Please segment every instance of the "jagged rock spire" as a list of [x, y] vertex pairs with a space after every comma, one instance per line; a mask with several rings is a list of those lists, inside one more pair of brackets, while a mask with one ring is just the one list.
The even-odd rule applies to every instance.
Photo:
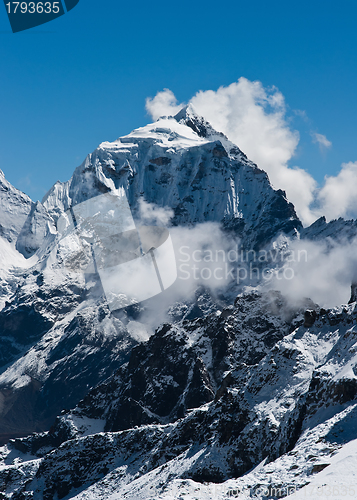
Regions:
[[227, 138], [223, 133], [216, 131], [206, 119], [198, 114], [192, 104], [189, 104], [184, 107], [174, 116], [175, 120], [179, 122], [188, 126], [201, 137], [205, 138], [211, 135], [217, 135], [222, 137]]

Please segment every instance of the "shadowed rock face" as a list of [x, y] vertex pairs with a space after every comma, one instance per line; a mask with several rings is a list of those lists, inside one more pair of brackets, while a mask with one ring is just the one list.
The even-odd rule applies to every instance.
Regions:
[[[91, 418], [98, 418], [98, 403], [103, 411], [106, 419], [105, 430], [116, 431], [147, 423], [163, 423], [175, 420], [183, 416], [188, 409], [196, 408], [213, 400], [218, 389], [222, 394], [222, 384], [228, 387], [226, 372], [243, 387], [247, 379], [250, 368], [260, 361], [272, 346], [289, 331], [288, 325], [283, 319], [272, 321], [269, 317], [269, 311], [275, 301], [281, 300], [276, 296], [270, 295], [268, 300], [259, 305], [260, 295], [237, 299], [235, 307], [225, 310], [220, 314], [214, 313], [203, 318], [188, 320], [184, 319], [181, 326], [164, 324], [149, 341], [134, 348], [131, 353], [129, 363], [121, 368], [113, 378], [91, 391], [79, 404], [78, 408], [81, 414]], [[244, 316], [250, 311], [249, 319]], [[130, 407], [132, 412], [125, 411]]]
[[[1, 411], [1, 433], [6, 435], [3, 440], [34, 431], [38, 432], [49, 428], [53, 424], [54, 418], [64, 408], [75, 405], [86, 393], [89, 387], [94, 386], [114, 372], [121, 364], [127, 360], [129, 351], [136, 342], [129, 335], [124, 326], [118, 320], [114, 325], [109, 317], [109, 311], [104, 311], [104, 317], [98, 319], [97, 310], [78, 313], [64, 328], [62, 337], [59, 342], [51, 346], [47, 339], [52, 334], [47, 332], [43, 340], [31, 347], [27, 354], [28, 366], [22, 375], [25, 379], [20, 387], [5, 379], [0, 387], [3, 400]], [[39, 375], [30, 365], [30, 359], [42, 358], [45, 362]], [[111, 335], [103, 335], [103, 328], [107, 329], [109, 324], [111, 328]]]
[[[45, 499], [64, 498], [72, 488], [81, 489], [89, 482], [118, 480], [117, 467], [125, 466], [128, 474], [146, 474], [176, 459], [180, 464], [179, 477], [192, 479], [198, 482], [219, 482], [242, 475], [266, 458], [270, 462], [293, 450], [302, 432], [319, 422], [319, 413], [333, 412], [335, 406], [355, 404], [357, 392], [355, 381], [338, 377], [338, 371], [343, 369], [355, 340], [350, 326], [356, 322], [355, 304], [344, 311], [317, 311], [313, 327], [304, 326], [304, 309], [312, 303], [293, 313], [279, 293], [265, 294], [252, 293], [239, 296], [233, 306], [207, 316], [161, 327], [147, 343], [133, 348], [129, 361], [105, 382], [92, 389], [74, 410], [59, 417], [50, 432], [12, 441], [13, 449], [43, 457], [35, 476], [27, 473], [27, 491], [43, 495]], [[342, 435], [343, 419], [330, 430], [326, 425], [326, 440]], [[100, 421], [106, 433], [92, 434], [88, 425], [96, 427]], [[321, 470], [320, 464], [311, 463], [311, 475]], [[17, 483], [18, 492], [25, 490], [24, 479]], [[338, 360], [339, 366], [332, 375], [331, 368]], [[329, 330], [335, 316], [340, 320]]]

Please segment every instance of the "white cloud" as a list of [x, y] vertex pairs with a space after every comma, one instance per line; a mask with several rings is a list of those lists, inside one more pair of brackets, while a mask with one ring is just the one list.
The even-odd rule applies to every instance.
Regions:
[[331, 142], [327, 139], [325, 135], [319, 133], [313, 132], [311, 132], [311, 134], [313, 142], [318, 144], [320, 148], [321, 152], [322, 151], [331, 147], [332, 146], [332, 142]]
[[[339, 174], [335, 177], [326, 177], [325, 185], [319, 189], [316, 180], [305, 170], [296, 166], [289, 166], [299, 143], [299, 132], [291, 129], [286, 114], [286, 108], [284, 96], [276, 87], [266, 88], [258, 81], [252, 82], [243, 77], [226, 87], [221, 87], [217, 90], [200, 91], [189, 101], [200, 115], [204, 116], [216, 130], [221, 131], [268, 174], [273, 187], [285, 190], [288, 198], [294, 205], [298, 215], [306, 227], [323, 214], [328, 219], [357, 215], [357, 204], [353, 201], [357, 198], [356, 163], [344, 164]], [[154, 97], [146, 99], [146, 108], [154, 120], [163, 115], [175, 115], [184, 104], [179, 104], [172, 91], [165, 89]], [[323, 151], [332, 145], [325, 135], [314, 132], [311, 136]], [[298, 110], [296, 114], [301, 115], [306, 119], [306, 113]]]
[[266, 90], [260, 82], [252, 82], [242, 77], [237, 82], [225, 87], [221, 87], [216, 91], [198, 92], [190, 101], [198, 112], [204, 116], [216, 129], [223, 132], [246, 153], [248, 157], [255, 162], [268, 173], [271, 182], [274, 187], [283, 189], [287, 192], [287, 197], [295, 206], [298, 214], [304, 224], [309, 225], [316, 219], [315, 214], [311, 213], [309, 206], [313, 200], [317, 183], [309, 173], [298, 167], [289, 168], [288, 163], [294, 154], [299, 141], [299, 133], [291, 129], [286, 119], [286, 109], [284, 97], [279, 90], [274, 87]]
[[170, 219], [174, 216], [174, 212], [171, 208], [167, 207], [161, 207], [155, 204], [147, 202], [142, 198], [139, 198], [139, 213], [140, 221], [146, 224], [153, 224], [166, 226], [169, 222]]
[[270, 284], [270, 288], [279, 290], [294, 304], [308, 297], [323, 307], [333, 307], [337, 304], [347, 303], [350, 297], [350, 289], [351, 281], [357, 270], [356, 239], [352, 241], [337, 242], [329, 241], [314, 242], [305, 240], [295, 240], [290, 242], [289, 248], [296, 257], [300, 251], [303, 257], [306, 252], [306, 258], [296, 259], [285, 263], [285, 268], [290, 268], [289, 279], [273, 278]]
[[173, 116], [179, 112], [185, 104], [179, 104], [173, 92], [167, 88], [162, 91], [157, 93], [155, 97], [146, 99], [146, 109], [151, 116], [155, 120], [162, 116]]
[[[218, 259], [222, 259], [221, 253], [227, 254], [231, 249], [235, 249], [240, 240], [235, 241], [231, 236], [224, 232], [218, 223], [210, 222], [205, 222], [192, 227], [176, 226], [169, 229], [175, 251], [178, 277], [175, 283], [163, 293], [151, 298], [149, 303], [143, 304], [145, 308], [140, 317], [140, 322], [150, 326], [152, 330], [165, 321], [172, 321], [172, 318], [167, 316], [167, 310], [175, 303], [183, 310], [183, 303], [194, 299], [197, 288], [201, 285], [208, 288], [213, 297], [226, 287], [230, 279], [230, 275], [224, 273], [225, 264], [222, 260], [206, 259], [207, 252], [212, 252], [213, 256], [219, 255]], [[166, 275], [161, 263], [160, 271], [161, 275]], [[145, 206], [144, 212], [150, 214], [150, 210]], [[216, 267], [220, 268], [217, 275], [215, 273]], [[137, 286], [141, 283], [141, 276]]]
[[326, 216], [328, 220], [340, 217], [349, 218], [354, 218], [357, 214], [357, 162], [348, 162], [350, 163], [343, 164], [340, 171], [337, 176], [326, 176], [324, 185], [318, 193], [319, 209], [320, 213]]
[[303, 121], [308, 122], [309, 122], [309, 119], [305, 110], [294, 109], [293, 112], [296, 116], [300, 117]]
[[299, 134], [295, 131], [291, 131], [284, 118], [285, 114], [284, 96], [275, 88], [265, 90], [260, 82], [251, 82], [244, 78], [240, 78], [238, 82], [232, 84], [227, 87], [220, 87], [216, 92], [212, 91], [198, 92], [190, 101], [199, 114], [203, 115], [216, 129], [225, 133], [234, 142], [254, 161], [269, 172], [275, 172], [291, 158], [299, 141]]

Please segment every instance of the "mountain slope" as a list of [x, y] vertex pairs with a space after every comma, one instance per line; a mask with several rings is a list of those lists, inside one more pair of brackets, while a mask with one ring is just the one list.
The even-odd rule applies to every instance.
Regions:
[[[289, 486], [297, 488], [303, 486], [309, 477], [328, 465], [341, 444], [357, 436], [356, 426], [350, 428], [357, 405], [356, 375], [352, 372], [357, 362], [354, 350], [356, 343], [356, 303], [327, 311], [316, 308], [316, 320], [308, 327], [310, 315], [297, 311], [293, 313], [278, 293], [263, 295], [255, 292], [238, 297], [233, 307], [201, 320], [184, 321], [180, 328], [167, 326], [156, 333], [145, 346], [134, 348], [128, 365], [89, 394], [74, 411], [61, 416], [50, 433], [17, 440], [3, 450], [4, 461], [9, 463], [17, 457], [24, 461], [15, 467], [27, 481], [9, 482], [16, 490], [34, 492], [34, 498], [108, 498], [111, 492], [114, 498], [166, 498], [164, 493], [180, 484], [201, 489], [200, 483], [225, 481], [227, 488], [240, 487], [250, 494], [252, 486], [266, 479], [268, 472], [279, 487], [282, 473]], [[170, 408], [175, 408], [172, 398], [177, 386], [182, 392], [176, 396], [178, 402], [189, 401], [180, 419]], [[157, 359], [157, 345], [168, 360], [176, 361], [182, 368], [170, 370], [170, 364]], [[185, 366], [193, 371], [182, 385], [180, 380]], [[199, 376], [195, 376], [193, 351], [200, 361]], [[1, 476], [15, 472], [14, 466], [6, 465]], [[235, 480], [260, 464], [254, 473]], [[126, 421], [130, 409], [130, 417], [139, 420]], [[153, 489], [147, 496], [150, 483]], [[96, 429], [107, 430], [98, 434]]]

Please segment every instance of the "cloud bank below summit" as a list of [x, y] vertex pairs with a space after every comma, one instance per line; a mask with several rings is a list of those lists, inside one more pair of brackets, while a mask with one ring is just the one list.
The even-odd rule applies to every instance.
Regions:
[[[298, 131], [292, 130], [287, 119], [285, 99], [283, 95], [276, 87], [264, 88], [261, 82], [257, 81], [252, 82], [243, 77], [226, 87], [221, 86], [218, 90], [199, 91], [189, 101], [198, 113], [206, 118], [215, 129], [224, 133], [245, 152], [250, 159], [267, 172], [274, 188], [279, 188], [286, 191], [288, 199], [295, 205], [297, 213], [305, 226], [309, 225], [322, 215], [331, 220], [339, 217], [350, 218], [357, 218], [357, 162], [342, 163], [340, 172], [335, 176], [326, 176], [323, 186], [319, 186], [309, 172], [297, 166], [289, 166], [294, 155], [300, 139]], [[165, 89], [152, 98], [146, 99], [146, 109], [154, 120], [164, 115], [175, 115], [186, 103], [179, 103], [171, 90]], [[322, 134], [311, 132], [312, 140], [324, 151], [332, 146], [331, 142]]]

